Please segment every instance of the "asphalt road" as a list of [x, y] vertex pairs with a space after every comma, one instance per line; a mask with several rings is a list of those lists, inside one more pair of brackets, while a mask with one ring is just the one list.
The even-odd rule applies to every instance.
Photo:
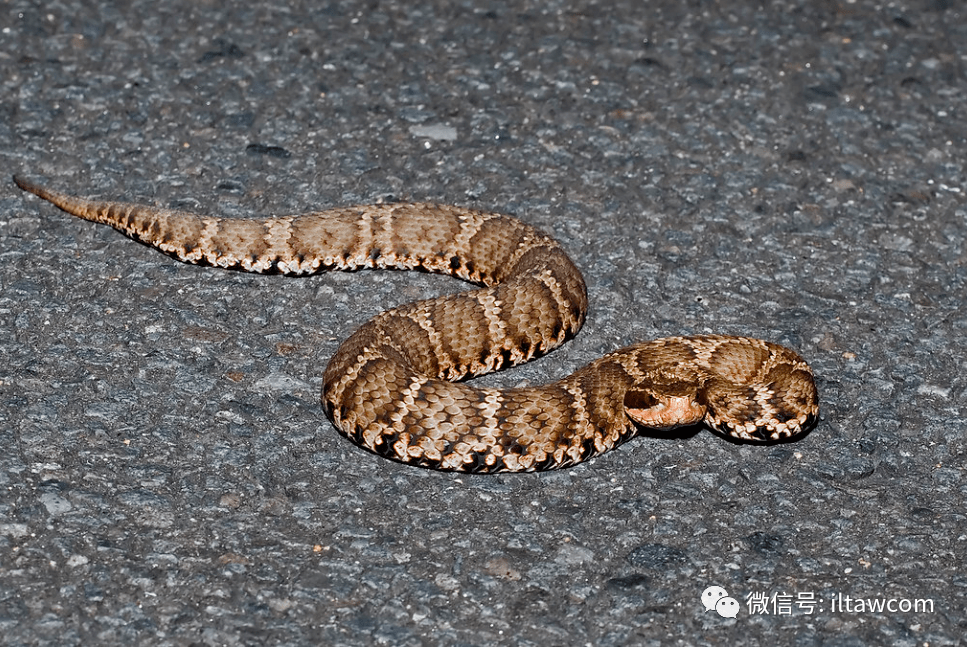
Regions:
[[710, 433], [641, 437], [600, 458], [559, 473], [493, 476], [442, 474], [386, 462], [337, 435], [317, 403], [323, 368], [337, 345], [359, 324], [390, 305], [461, 288], [457, 280], [400, 272], [336, 274], [300, 279], [248, 275], [180, 264], [105, 227], [82, 222], [0, 180], [0, 642], [12, 645], [723, 645], [954, 645], [967, 633], [965, 430], [967, 426], [967, 174], [967, 10], [958, 2], [436, 2], [226, 3], [220, 2], [7, 2], [0, 16], [0, 167], [75, 193], [228, 215], [299, 213], [327, 206], [395, 199], [447, 202], [513, 213], [559, 238], [586, 275], [592, 304], [588, 325], [572, 343], [533, 364], [482, 380], [509, 386], [555, 379], [614, 348], [660, 336], [712, 332], [763, 337], [797, 349], [815, 368], [823, 404], [816, 430], [796, 443], [768, 446], [730, 444]]

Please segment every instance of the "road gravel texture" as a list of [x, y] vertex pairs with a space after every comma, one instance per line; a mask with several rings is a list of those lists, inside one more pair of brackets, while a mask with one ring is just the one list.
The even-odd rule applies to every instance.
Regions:
[[0, 167], [70, 192], [224, 215], [283, 214], [378, 200], [438, 201], [512, 213], [556, 236], [586, 273], [592, 303], [588, 324], [574, 341], [537, 362], [481, 380], [508, 386], [556, 379], [610, 350], [641, 340], [677, 334], [724, 333], [762, 337], [795, 348], [812, 363], [823, 402], [816, 430], [796, 443], [767, 446], [731, 444], [708, 432], [645, 435], [600, 458], [558, 473], [492, 476], [442, 474], [396, 464], [362, 451], [335, 433], [318, 404], [322, 370], [340, 341], [370, 316], [395, 304], [462, 288], [456, 280], [413, 273], [362, 272], [302, 278], [249, 275], [184, 265], [103, 227], [80, 221], [0, 180], [0, 642], [12, 645], [838, 645], [959, 645], [967, 629], [965, 429], [967, 425], [967, 174], [967, 9], [953, 1], [595, 2], [102, 2], [13, 0], [0, 10]]

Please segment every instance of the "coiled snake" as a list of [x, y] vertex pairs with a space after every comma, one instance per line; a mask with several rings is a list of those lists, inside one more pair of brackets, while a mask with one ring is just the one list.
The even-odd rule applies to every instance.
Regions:
[[266, 273], [301, 274], [368, 267], [426, 270], [455, 276], [482, 287], [466, 292], [420, 301], [382, 312], [359, 328], [339, 347], [325, 370], [321, 402], [336, 428], [355, 443], [384, 457], [429, 468], [467, 472], [532, 471], [567, 467], [607, 451], [635, 435], [639, 426], [663, 429], [702, 423], [735, 439], [768, 441], [789, 438], [809, 430], [818, 417], [818, 396], [809, 365], [792, 350], [758, 339], [722, 336], [670, 337], [619, 349], [552, 384], [510, 389], [476, 388], [459, 380], [525, 362], [558, 346], [579, 332], [585, 318], [588, 297], [582, 275], [555, 240], [512, 217], [452, 206], [405, 203], [348, 207], [291, 217], [226, 219], [140, 205], [81, 199], [14, 177], [20, 187], [81, 218], [109, 225], [184, 262]]

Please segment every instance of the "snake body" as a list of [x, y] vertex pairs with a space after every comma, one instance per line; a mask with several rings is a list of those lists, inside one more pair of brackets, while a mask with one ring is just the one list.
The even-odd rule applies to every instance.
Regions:
[[580, 272], [555, 240], [513, 217], [453, 206], [407, 203], [347, 207], [290, 217], [225, 219], [142, 205], [81, 199], [16, 177], [17, 185], [80, 218], [108, 225], [183, 262], [265, 273], [301, 274], [362, 268], [418, 269], [452, 275], [481, 286], [474, 290], [411, 303], [381, 313], [356, 330], [338, 349], [325, 370], [321, 404], [337, 429], [352, 441], [377, 454], [406, 463], [441, 470], [480, 472], [548, 470], [570, 466], [609, 450], [635, 435], [640, 427], [664, 429], [702, 423], [737, 440], [764, 441], [788, 439], [809, 430], [818, 417], [818, 397], [810, 367], [798, 354], [784, 347], [757, 339], [725, 336], [673, 337], [645, 342], [610, 353], [556, 383], [512, 389], [477, 388], [460, 380], [528, 361], [559, 346], [580, 331], [587, 311], [586, 287]]

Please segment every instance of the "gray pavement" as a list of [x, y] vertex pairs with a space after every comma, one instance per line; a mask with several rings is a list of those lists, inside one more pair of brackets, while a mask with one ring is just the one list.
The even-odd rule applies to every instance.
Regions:
[[[443, 201], [513, 213], [558, 237], [587, 276], [593, 310], [577, 339], [536, 363], [482, 380], [504, 386], [555, 379], [614, 348], [658, 336], [710, 332], [752, 335], [790, 345], [811, 361], [824, 402], [820, 424], [800, 442], [773, 446], [735, 445], [708, 433], [638, 438], [609, 454], [561, 473], [495, 476], [441, 474], [395, 464], [362, 451], [335, 433], [317, 402], [322, 370], [338, 343], [367, 318], [393, 304], [461, 288], [457, 281], [418, 274], [361, 272], [297, 279], [255, 276], [182, 265], [111, 230], [74, 219], [0, 181], [0, 642], [7, 644], [311, 645], [954, 645], [967, 631], [965, 426], [967, 422], [967, 203], [967, 10], [959, 2], [441, 2], [219, 3], [7, 2], [0, 18], [0, 167], [85, 195], [139, 201], [225, 215], [297, 213], [327, 206], [392, 199]], [[736, 600], [735, 619], [704, 608], [702, 593], [717, 585]]]

